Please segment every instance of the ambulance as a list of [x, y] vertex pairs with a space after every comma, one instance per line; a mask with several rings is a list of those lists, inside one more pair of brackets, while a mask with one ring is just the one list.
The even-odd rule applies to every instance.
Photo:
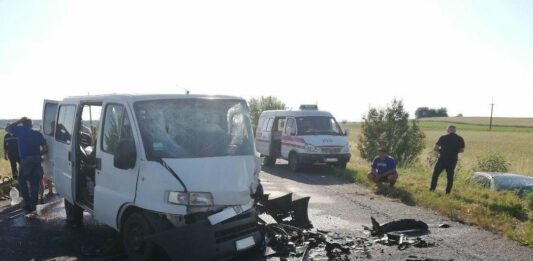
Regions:
[[318, 163], [331, 165], [345, 168], [351, 157], [350, 150], [350, 146], [347, 138], [348, 130], [343, 131], [338, 123], [331, 113], [324, 111], [319, 111], [316, 105], [302, 105], [299, 110], [274, 110], [261, 112], [255, 134], [256, 147], [258, 151], [264, 158], [264, 166], [275, 165], [277, 158], [288, 160], [290, 169], [295, 172], [300, 170], [304, 166]]
[[172, 260], [209, 260], [226, 258], [261, 244], [263, 238], [258, 228], [254, 202], [254, 196], [259, 186], [260, 161], [255, 148], [247, 101], [237, 97], [197, 95], [114, 95], [68, 97], [60, 101], [44, 100], [42, 132], [50, 149], [43, 162], [46, 175], [53, 178], [57, 192], [64, 197], [67, 223], [77, 226], [82, 225], [84, 212], [91, 214], [99, 223], [107, 225], [120, 233], [129, 260], [157, 260], [162, 248]]

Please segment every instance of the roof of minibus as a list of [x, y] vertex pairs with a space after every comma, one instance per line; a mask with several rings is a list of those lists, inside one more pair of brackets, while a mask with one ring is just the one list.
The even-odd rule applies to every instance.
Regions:
[[217, 95], [210, 95], [176, 94], [144, 94], [140, 95], [136, 94], [106, 94], [104, 95], [73, 96], [64, 98], [62, 102], [72, 102], [76, 103], [81, 102], [91, 102], [112, 101], [133, 102], [149, 100], [157, 100], [180, 99], [223, 99], [240, 100], [244, 100], [240, 97]]
[[288, 116], [295, 117], [316, 116], [322, 116], [333, 117], [332, 114], [326, 111], [308, 110], [293, 110], [295, 111], [287, 110], [271, 110], [269, 111], [263, 111], [260, 117], [279, 117]]

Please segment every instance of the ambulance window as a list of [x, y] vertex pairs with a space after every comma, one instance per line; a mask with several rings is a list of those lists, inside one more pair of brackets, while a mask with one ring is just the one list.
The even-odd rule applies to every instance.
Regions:
[[124, 110], [122, 105], [115, 104], [111, 104], [106, 106], [103, 130], [102, 145], [102, 150], [109, 153], [114, 154], [119, 141], [119, 136], [121, 132], [120, 130], [121, 124], [123, 120], [123, 114]]
[[59, 111], [58, 121], [55, 128], [55, 136], [56, 140], [67, 144], [71, 144], [71, 138], [73, 130], [76, 107], [75, 105], [61, 105]]
[[258, 124], [256, 128], [256, 130], [257, 130], [261, 131], [263, 127], [265, 118], [260, 118], [258, 122]]
[[278, 131], [283, 131], [285, 127], [286, 122], [286, 118], [282, 118], [278, 120], [277, 132]]
[[272, 118], [270, 118], [268, 123], [267, 130], [269, 132], [273, 131], [272, 130], [272, 128], [274, 121], [274, 119]]
[[285, 130], [285, 134], [288, 135], [292, 135], [290, 136], [296, 135], [296, 126], [294, 118], [289, 118], [287, 121], [287, 125]]
[[270, 118], [266, 118], [263, 123], [262, 130], [263, 132], [267, 132], [268, 130], [268, 126], [271, 120]]

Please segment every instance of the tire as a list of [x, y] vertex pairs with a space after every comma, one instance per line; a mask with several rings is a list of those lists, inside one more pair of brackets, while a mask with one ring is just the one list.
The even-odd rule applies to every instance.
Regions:
[[276, 162], [276, 158], [275, 157], [267, 156], [266, 156], [264, 160], [264, 165], [267, 166], [274, 166]]
[[68, 225], [75, 227], [81, 227], [83, 224], [83, 209], [80, 207], [71, 203], [64, 199], [64, 203], [66, 215], [66, 221]]
[[294, 172], [298, 172], [301, 168], [301, 164], [299, 160], [298, 155], [294, 152], [289, 155], [289, 166], [290, 170]]
[[124, 249], [128, 256], [128, 260], [140, 261], [153, 260], [156, 258], [157, 250], [156, 252], [156, 247], [153, 243], [149, 242], [144, 239], [145, 237], [154, 233], [154, 230], [149, 223], [145, 217], [139, 212], [134, 212], [126, 218], [122, 231], [122, 238], [124, 246]]

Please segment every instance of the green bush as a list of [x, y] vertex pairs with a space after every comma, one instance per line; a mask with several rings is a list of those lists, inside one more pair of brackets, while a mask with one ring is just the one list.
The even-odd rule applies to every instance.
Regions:
[[495, 172], [507, 172], [510, 165], [501, 154], [493, 152], [494, 153], [489, 153], [481, 157], [478, 157], [476, 166], [473, 171]]
[[266, 110], [284, 110], [287, 106], [281, 100], [276, 97], [272, 96], [262, 96], [258, 98], [253, 98], [248, 101], [248, 103], [250, 110], [250, 115], [254, 131], [257, 126], [260, 114]]
[[362, 130], [359, 140], [358, 147], [362, 158], [371, 161], [377, 154], [378, 148], [382, 146], [388, 149], [390, 155], [394, 157], [400, 166], [407, 166], [411, 165], [415, 162], [425, 146], [424, 141], [425, 135], [420, 129], [416, 120], [410, 121], [409, 115], [404, 108], [403, 102], [395, 99], [389, 107], [385, 109], [381, 109], [371, 108], [367, 114], [363, 117]]

